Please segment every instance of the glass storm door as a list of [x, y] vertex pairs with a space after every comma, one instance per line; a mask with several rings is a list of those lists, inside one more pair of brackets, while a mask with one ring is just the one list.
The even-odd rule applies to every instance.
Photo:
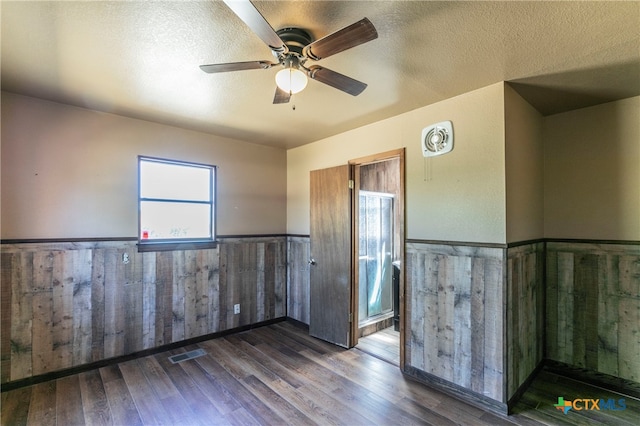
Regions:
[[392, 267], [393, 239], [393, 195], [364, 191], [359, 192], [359, 297], [358, 318], [360, 324], [364, 324], [393, 311]]

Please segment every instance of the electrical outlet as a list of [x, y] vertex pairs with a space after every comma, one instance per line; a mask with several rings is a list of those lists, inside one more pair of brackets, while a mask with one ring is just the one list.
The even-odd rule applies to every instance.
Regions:
[[234, 314], [239, 314], [240, 312], [240, 304], [235, 304], [234, 307]]
[[122, 260], [122, 261], [124, 264], [128, 264], [130, 261], [129, 254], [127, 253], [123, 253]]

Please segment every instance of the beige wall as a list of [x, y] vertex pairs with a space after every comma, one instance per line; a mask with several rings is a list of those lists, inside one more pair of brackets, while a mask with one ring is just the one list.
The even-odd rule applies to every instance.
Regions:
[[[506, 238], [505, 226], [504, 125], [503, 82], [487, 87], [307, 145], [289, 150], [287, 154], [287, 232], [293, 234], [309, 234], [309, 174], [311, 170], [346, 164], [349, 160], [406, 146], [406, 185], [407, 237], [414, 239], [500, 243], [504, 243]], [[452, 120], [454, 130], [454, 149], [451, 153], [427, 160], [423, 158], [420, 146], [421, 130], [428, 125], [445, 120]]]
[[266, 147], [159, 124], [83, 109], [2, 92], [2, 175], [2, 220], [1, 238], [5, 239], [50, 238], [133, 237], [137, 236], [137, 155], [144, 155], [218, 165], [218, 234], [272, 234], [286, 232], [286, 154], [284, 150]]
[[640, 240], [640, 96], [618, 101], [550, 116], [544, 119], [543, 133], [545, 157], [544, 172], [544, 206], [545, 238], [572, 238], [618, 240]]
[[512, 88], [506, 83], [505, 88], [505, 112], [506, 188], [506, 222], [507, 242], [516, 242], [542, 238], [544, 233], [544, 219], [543, 210], [544, 200], [543, 175], [544, 163], [542, 141], [542, 123], [543, 117]]
[[[132, 237], [137, 233], [136, 180], [136, 156], [140, 154], [219, 165], [218, 232], [222, 234], [309, 233], [309, 171], [344, 164], [349, 160], [406, 146], [407, 237], [414, 239], [500, 243], [545, 237], [639, 240], [640, 232], [640, 96], [543, 118], [507, 85], [500, 83], [301, 147], [285, 151], [181, 129], [2, 92], [2, 239], [29, 238]], [[453, 120], [455, 147], [452, 153], [425, 161], [420, 150], [420, 132], [424, 126], [443, 120]]]

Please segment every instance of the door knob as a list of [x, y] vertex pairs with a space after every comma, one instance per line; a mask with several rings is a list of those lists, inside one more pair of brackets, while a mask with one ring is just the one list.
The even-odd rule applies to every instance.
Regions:
[[310, 265], [316, 265], [316, 263], [315, 259], [311, 258], [309, 258], [308, 263]]

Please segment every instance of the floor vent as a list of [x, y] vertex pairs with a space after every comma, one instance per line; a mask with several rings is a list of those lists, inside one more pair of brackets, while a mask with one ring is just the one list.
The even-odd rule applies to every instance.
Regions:
[[174, 364], [187, 360], [196, 358], [207, 354], [206, 353], [203, 349], [195, 349], [197, 350], [190, 351], [182, 354], [174, 355], [169, 357], [170, 362]]

